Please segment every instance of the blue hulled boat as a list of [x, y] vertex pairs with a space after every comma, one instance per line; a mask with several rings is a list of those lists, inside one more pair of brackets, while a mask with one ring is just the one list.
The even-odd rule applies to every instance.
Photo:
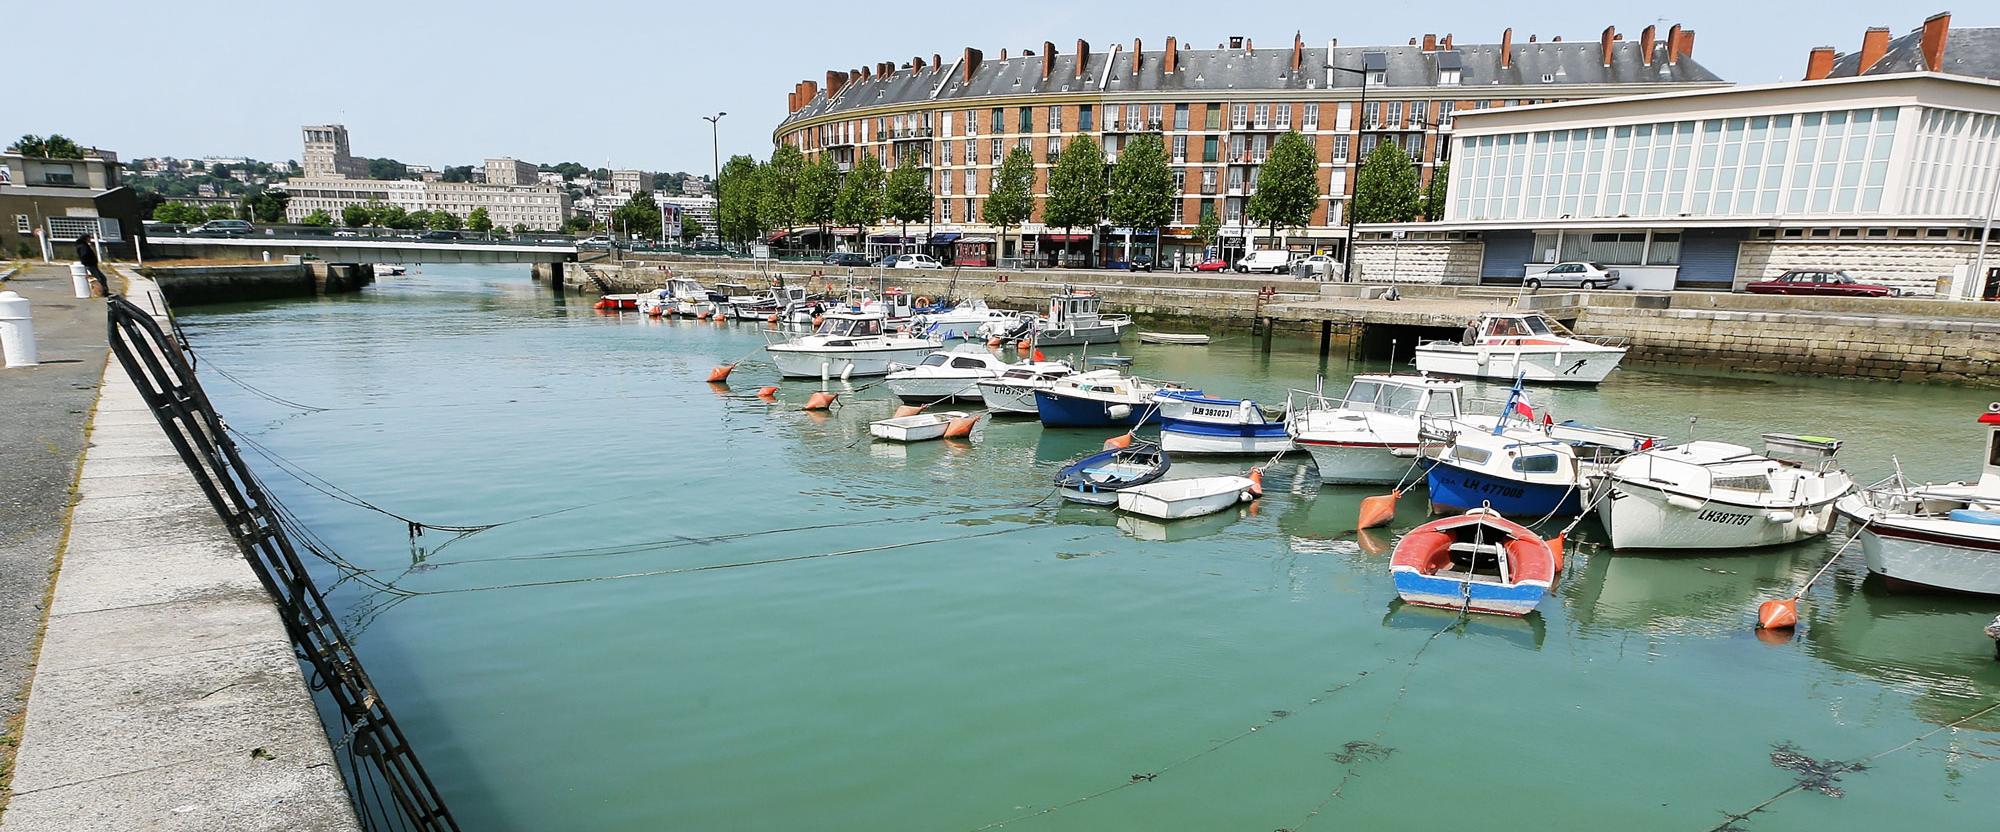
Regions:
[[1153, 394], [1172, 386], [1121, 375], [1115, 370], [1097, 370], [1062, 378], [1049, 388], [1036, 390], [1034, 394], [1039, 417], [1044, 427], [1130, 427], [1158, 423], [1159, 409], [1152, 400]]
[[1588, 479], [1627, 454], [1654, 445], [1659, 437], [1570, 423], [1556, 424], [1545, 411], [1537, 423], [1535, 409], [1524, 400], [1518, 381], [1497, 419], [1456, 418], [1423, 421], [1422, 437], [1434, 462], [1426, 477], [1433, 507], [1461, 511], [1484, 506], [1505, 515], [1521, 517], [1572, 516], [1583, 513]]
[[1254, 401], [1216, 399], [1196, 391], [1164, 390], [1155, 394], [1154, 401], [1161, 415], [1160, 445], [1171, 453], [1268, 456], [1293, 450], [1293, 443], [1283, 418], [1268, 416]]

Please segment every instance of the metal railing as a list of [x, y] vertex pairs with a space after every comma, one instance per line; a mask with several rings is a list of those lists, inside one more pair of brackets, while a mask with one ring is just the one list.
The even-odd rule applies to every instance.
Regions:
[[[107, 328], [111, 348], [188, 469], [229, 531], [276, 607], [298, 658], [312, 668], [312, 687], [324, 689], [334, 702], [344, 735], [334, 751], [347, 751], [348, 794], [365, 828], [376, 828], [375, 818], [429, 832], [456, 832], [458, 825], [365, 671], [310, 573], [305, 568], [286, 531], [279, 506], [268, 497], [244, 461], [193, 372], [184, 342], [167, 334], [151, 315], [116, 295], [108, 303]], [[399, 814], [379, 804], [378, 781], [386, 784]], [[364, 780], [378, 802], [372, 805], [362, 798]]]

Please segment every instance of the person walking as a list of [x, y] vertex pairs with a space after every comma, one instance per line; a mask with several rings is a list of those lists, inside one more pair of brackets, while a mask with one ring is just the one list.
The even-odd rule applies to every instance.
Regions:
[[111, 294], [106, 277], [100, 267], [92, 236], [86, 233], [79, 236], [75, 242], [77, 259], [92, 275], [97, 285], [99, 296], [107, 297]]

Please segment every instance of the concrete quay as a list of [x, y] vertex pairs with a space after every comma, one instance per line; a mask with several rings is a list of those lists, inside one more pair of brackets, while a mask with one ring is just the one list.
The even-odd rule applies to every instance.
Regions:
[[214, 265], [177, 265], [167, 262], [141, 268], [141, 273], [155, 282], [168, 302], [178, 305], [231, 302], [310, 296], [357, 291], [374, 282], [373, 266], [366, 264], [330, 263], [319, 261]]
[[[76, 324], [89, 326], [96, 344], [76, 360], [103, 384], [94, 404], [66, 414], [86, 443], [71, 506], [60, 519], [54, 588], [32, 673], [22, 732], [3, 817], [7, 832], [79, 832], [83, 830], [359, 830], [335, 757], [281, 621], [269, 597], [116, 360], [107, 362], [102, 301], [92, 301]], [[159, 287], [127, 273], [128, 296], [144, 309]]]

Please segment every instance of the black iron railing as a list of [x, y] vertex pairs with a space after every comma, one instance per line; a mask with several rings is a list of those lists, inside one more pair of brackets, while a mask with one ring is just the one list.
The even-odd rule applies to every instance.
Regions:
[[[220, 518], [224, 521], [279, 612], [299, 659], [311, 667], [315, 689], [322, 686], [336, 706], [343, 734], [335, 748], [347, 754], [343, 767], [351, 800], [364, 828], [414, 828], [428, 832], [456, 832], [459, 828], [365, 671], [282, 525], [279, 507], [267, 496], [237, 450], [193, 372], [184, 341], [167, 333], [150, 314], [116, 295], [108, 303], [108, 332], [111, 348]], [[380, 784], [385, 784], [396, 806], [380, 805]]]

